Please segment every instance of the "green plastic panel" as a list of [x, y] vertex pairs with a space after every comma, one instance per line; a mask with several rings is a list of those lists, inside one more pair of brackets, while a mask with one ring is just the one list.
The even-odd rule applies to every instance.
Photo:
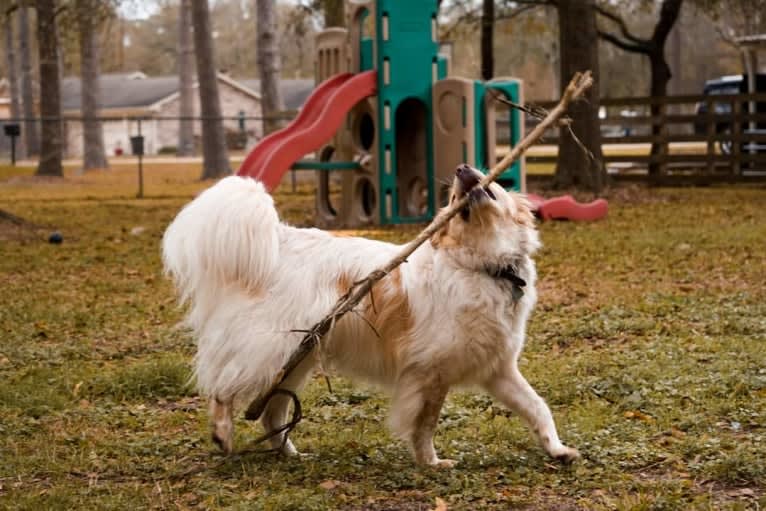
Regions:
[[321, 170], [325, 171], [346, 170], [361, 170], [361, 165], [357, 162], [345, 162], [329, 161], [325, 162], [316, 160], [298, 160], [291, 167], [292, 170]]
[[[381, 223], [386, 224], [429, 220], [435, 213], [435, 196], [433, 160], [432, 105], [432, 87], [434, 75], [439, 76], [439, 59], [435, 25], [437, 10], [437, 0], [377, 0], [376, 5], [376, 65], [378, 80], [379, 143], [380, 207]], [[408, 216], [399, 211], [399, 200], [397, 186], [397, 169], [396, 114], [400, 105], [411, 98], [419, 101], [424, 108], [425, 114], [427, 174], [426, 180], [428, 190], [427, 213], [419, 217]], [[389, 114], [389, 121], [384, 119]]]
[[[507, 81], [495, 81], [487, 83], [486, 87], [497, 91], [503, 94], [506, 98], [515, 103], [520, 103], [520, 81], [509, 80]], [[517, 145], [521, 139], [522, 126], [521, 125], [521, 112], [517, 109], [513, 108], [509, 108], [510, 144], [511, 147]], [[522, 178], [521, 173], [522, 165], [520, 160], [515, 162], [509, 169], [500, 176], [499, 180], [513, 183], [512, 189], [516, 191], [521, 191]]]
[[370, 38], [362, 38], [360, 46], [360, 72], [362, 72], [374, 69], [373, 48], [373, 40]]

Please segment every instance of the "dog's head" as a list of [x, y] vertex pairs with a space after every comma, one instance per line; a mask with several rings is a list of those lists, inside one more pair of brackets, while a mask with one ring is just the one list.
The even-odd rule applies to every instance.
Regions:
[[439, 231], [431, 239], [432, 246], [437, 250], [449, 251], [465, 266], [483, 267], [489, 264], [502, 266], [536, 251], [540, 245], [539, 239], [535, 226], [535, 220], [529, 203], [523, 195], [507, 191], [495, 182], [486, 187], [477, 186], [484, 174], [466, 164], [457, 167], [450, 195], [450, 205], [468, 194], [469, 203]]

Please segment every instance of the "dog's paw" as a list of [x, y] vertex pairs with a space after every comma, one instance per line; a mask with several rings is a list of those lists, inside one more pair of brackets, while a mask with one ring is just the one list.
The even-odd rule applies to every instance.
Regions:
[[451, 469], [457, 465], [457, 461], [450, 459], [440, 459], [436, 458], [438, 459], [428, 464], [434, 468], [443, 469]]
[[560, 462], [564, 464], [570, 464], [581, 457], [580, 453], [577, 449], [564, 446], [556, 452], [552, 453], [554, 458]]
[[222, 450], [225, 455], [231, 454], [233, 450], [233, 443], [231, 437], [223, 438], [214, 432], [212, 435], [212, 441]]
[[293, 443], [288, 439], [287, 439], [285, 443], [280, 447], [280, 452], [283, 456], [290, 457], [304, 457], [304, 454], [299, 452], [295, 447]]

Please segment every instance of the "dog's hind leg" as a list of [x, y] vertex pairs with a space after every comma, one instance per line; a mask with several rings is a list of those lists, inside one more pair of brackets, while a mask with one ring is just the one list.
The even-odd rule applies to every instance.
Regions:
[[442, 384], [437, 380], [422, 380], [422, 374], [404, 374], [397, 383], [392, 403], [390, 426], [395, 433], [408, 443], [416, 462], [420, 464], [448, 468], [456, 465], [453, 460], [438, 458], [433, 443], [433, 438], [439, 417], [440, 411], [447, 394], [448, 386]]
[[[276, 394], [270, 400], [264, 410], [261, 418], [261, 422], [265, 431], [270, 432], [276, 430], [288, 422], [288, 411], [291, 400], [290, 396], [282, 394]], [[300, 390], [313, 367], [314, 362], [313, 357], [308, 357], [295, 368], [285, 381], [279, 387], [296, 393]], [[280, 433], [269, 439], [272, 448], [277, 449], [284, 454], [290, 456], [298, 455], [299, 453], [289, 438], [285, 439], [285, 433]]]
[[500, 374], [496, 375], [485, 384], [485, 388], [498, 400], [517, 414], [526, 422], [548, 454], [565, 463], [571, 462], [580, 456], [578, 450], [566, 446], [560, 441], [552, 415], [549, 408], [545, 402], [535, 391], [519, 371], [514, 364], [509, 366]]
[[212, 433], [212, 440], [223, 450], [225, 454], [231, 454], [233, 447], [232, 399], [224, 400], [214, 397], [210, 401], [210, 417]]

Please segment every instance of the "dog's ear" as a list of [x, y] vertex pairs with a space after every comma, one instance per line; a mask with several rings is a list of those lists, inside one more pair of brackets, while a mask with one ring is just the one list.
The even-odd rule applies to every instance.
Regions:
[[517, 225], [533, 228], [535, 227], [535, 218], [531, 208], [531, 204], [525, 196], [516, 193], [513, 198], [514, 198], [517, 208], [516, 214], [514, 215], [513, 220]]

